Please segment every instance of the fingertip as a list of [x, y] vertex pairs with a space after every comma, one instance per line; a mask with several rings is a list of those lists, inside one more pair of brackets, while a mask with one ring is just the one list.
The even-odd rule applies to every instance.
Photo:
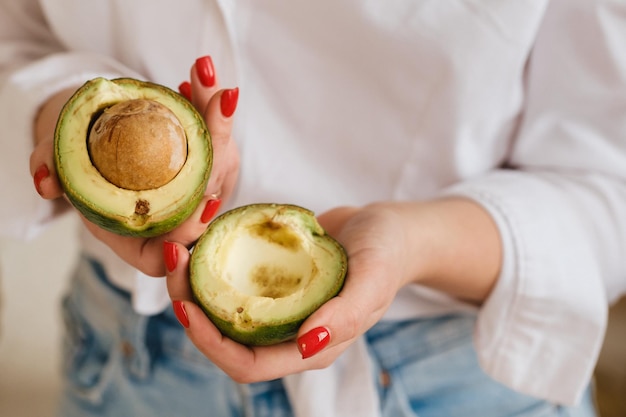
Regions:
[[201, 223], [206, 224], [210, 222], [214, 218], [218, 211], [221, 205], [221, 199], [217, 198], [212, 198], [207, 201], [203, 210], [201, 214], [200, 221]]
[[178, 87], [179, 93], [185, 97], [188, 101], [192, 101], [192, 88], [190, 82], [186, 81], [183, 81]]
[[240, 93], [238, 87], [228, 89], [224, 89], [217, 92], [212, 96], [208, 102], [203, 115], [211, 134], [214, 145], [218, 142], [223, 145], [226, 141], [230, 140], [233, 121], [233, 116], [238, 106]]
[[239, 93], [239, 88], [235, 86], [235, 88], [223, 90], [220, 99], [220, 108], [222, 115], [226, 118], [230, 118], [234, 113], [236, 109], [238, 103]]
[[169, 240], [162, 243], [163, 256], [163, 260], [166, 278], [166, 282], [169, 295], [172, 300], [192, 300], [193, 298], [189, 282], [189, 272], [188, 268], [189, 258], [189, 251], [183, 244]]
[[301, 353], [302, 359], [306, 359], [315, 355], [324, 349], [331, 342], [331, 334], [329, 328], [325, 326], [320, 326], [310, 330], [298, 337], [296, 341], [298, 349]]
[[190, 71], [190, 86], [189, 95], [194, 106], [202, 113], [204, 113], [210, 100], [219, 88], [219, 82], [218, 77], [213, 65], [211, 57], [207, 55], [208, 56], [200, 57], [192, 64]]
[[163, 256], [165, 265], [167, 271], [171, 273], [175, 270], [178, 263], [178, 249], [175, 243], [165, 240], [163, 243]]
[[51, 174], [46, 166], [42, 165], [35, 173], [33, 177], [34, 188], [41, 197], [47, 200], [53, 200], [63, 196], [63, 191], [57, 179]]
[[189, 328], [190, 324], [189, 319], [184, 302], [180, 300], [174, 300], [172, 303], [172, 307], [176, 317], [180, 324], [185, 328]]
[[33, 176], [34, 185], [36, 190], [40, 196], [44, 197], [43, 188], [43, 181], [49, 177], [49, 170], [46, 164], [41, 164], [36, 170]]
[[211, 56], [207, 55], [196, 59], [194, 67], [195, 67], [195, 71], [201, 84], [205, 87], [214, 87], [216, 82], [216, 78], [215, 71], [213, 63]]

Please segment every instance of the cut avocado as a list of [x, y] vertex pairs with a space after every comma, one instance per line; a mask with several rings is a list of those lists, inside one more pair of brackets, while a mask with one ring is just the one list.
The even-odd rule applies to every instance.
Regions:
[[212, 152], [210, 136], [203, 119], [190, 102], [177, 93], [161, 85], [128, 78], [112, 79], [96, 78], [86, 83], [68, 100], [59, 116], [54, 136], [54, 161], [58, 177], [68, 199], [87, 219], [105, 229], [120, 235], [150, 237], [168, 232], [188, 218], [200, 202], [208, 181], [212, 165]]
[[293, 338], [304, 320], [324, 303], [339, 293], [342, 288], [347, 269], [347, 256], [344, 248], [324, 231], [311, 211], [294, 205], [267, 204], [253, 204], [233, 209], [216, 218], [202, 235], [192, 252], [190, 263], [190, 281], [192, 290], [197, 302], [216, 326], [223, 334], [240, 343], [253, 346], [276, 344]]

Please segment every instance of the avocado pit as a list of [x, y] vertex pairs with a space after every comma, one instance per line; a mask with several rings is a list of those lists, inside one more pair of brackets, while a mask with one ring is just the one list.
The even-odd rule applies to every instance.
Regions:
[[161, 103], [147, 99], [134, 99], [120, 102], [106, 109], [94, 122], [88, 136], [88, 151], [93, 165], [106, 180], [120, 188], [137, 191], [155, 189], [169, 183], [179, 172], [185, 163], [187, 156], [187, 141], [185, 130], [174, 113]]

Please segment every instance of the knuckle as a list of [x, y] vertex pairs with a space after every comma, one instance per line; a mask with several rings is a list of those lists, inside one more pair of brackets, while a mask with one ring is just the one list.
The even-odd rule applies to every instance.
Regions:
[[244, 371], [239, 371], [228, 374], [230, 375], [230, 376], [236, 383], [241, 384], [249, 384], [253, 383], [261, 381], [259, 380], [261, 379], [254, 378], [246, 372]]

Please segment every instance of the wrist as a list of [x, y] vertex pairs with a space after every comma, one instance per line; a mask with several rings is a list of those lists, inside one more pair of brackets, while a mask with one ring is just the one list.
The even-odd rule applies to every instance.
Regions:
[[455, 197], [421, 202], [398, 203], [395, 207], [402, 219], [405, 250], [405, 283], [418, 283], [466, 300], [479, 303], [485, 300], [494, 286], [500, 271], [502, 252], [498, 229], [488, 212], [480, 205], [468, 199]]

